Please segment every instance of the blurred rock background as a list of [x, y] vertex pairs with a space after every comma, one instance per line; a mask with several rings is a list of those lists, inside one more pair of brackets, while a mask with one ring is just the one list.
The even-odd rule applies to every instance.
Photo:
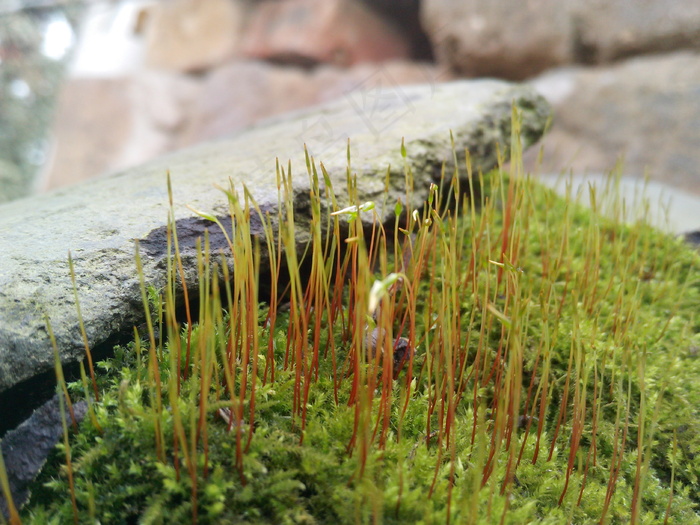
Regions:
[[[700, 0], [490, 0], [125, 0], [78, 2], [7, 0], [17, 5], [1, 12], [0, 43], [2, 66], [0, 118], [0, 191], [7, 199], [28, 192], [57, 188], [108, 172], [126, 168], [175, 149], [229, 134], [281, 113], [375, 87], [396, 91], [402, 84], [439, 82], [460, 77], [495, 77], [530, 82], [555, 105], [555, 118], [544, 142], [543, 162], [537, 163], [538, 151], [529, 152], [528, 167], [551, 177], [568, 170], [580, 175], [606, 173], [619, 163], [624, 176], [633, 180], [649, 175], [680, 200], [700, 192]], [[64, 81], [60, 82], [60, 62], [38, 53], [47, 22], [58, 11], [79, 34]], [[51, 98], [58, 89], [57, 109], [51, 125]], [[19, 34], [17, 19], [32, 27]], [[17, 46], [22, 46], [21, 60], [15, 60]], [[29, 174], [34, 168], [38, 173], [32, 183]]]

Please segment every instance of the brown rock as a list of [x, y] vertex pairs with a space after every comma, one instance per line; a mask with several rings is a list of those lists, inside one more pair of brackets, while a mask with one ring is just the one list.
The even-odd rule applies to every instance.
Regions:
[[414, 60], [430, 61], [433, 57], [432, 48], [427, 36], [423, 30], [420, 19], [420, 10], [421, 0], [360, 0], [366, 5], [378, 13], [385, 19], [390, 21], [395, 27], [399, 28], [404, 36], [409, 40], [411, 47], [411, 55]]
[[289, 0], [284, 2], [265, 0], [257, 6], [243, 39], [242, 52], [244, 56], [286, 63], [309, 65], [320, 63], [329, 63], [341, 66], [347, 66], [362, 62], [375, 62], [393, 59], [409, 58], [410, 44], [396, 29], [361, 2], [350, 0]]
[[483, 2], [479, 0], [424, 0], [421, 13], [424, 27], [433, 44], [436, 55], [440, 62], [448, 65], [461, 75], [472, 76], [490, 75], [514, 79], [522, 79], [554, 66], [569, 63], [602, 63], [638, 54], [667, 51], [677, 49], [700, 49], [700, 2], [680, 0], [608, 0], [604, 1], [574, 0], [563, 2], [548, 0]]
[[237, 52], [242, 24], [246, 15], [246, 4], [237, 0], [173, 0], [157, 3], [152, 10], [151, 17], [146, 28], [146, 59], [148, 64], [154, 67], [184, 72], [198, 72], [220, 64]]
[[550, 67], [571, 61], [572, 21], [560, 0], [541, 0], [525, 2], [517, 0], [504, 0], [485, 2], [481, 0], [423, 0], [421, 15], [424, 28], [432, 42], [434, 51], [439, 63], [449, 66], [459, 75], [472, 77], [481, 76], [492, 76], [516, 79], [526, 78]]
[[[618, 160], [623, 159], [621, 170], [624, 175], [642, 177], [646, 172], [650, 177], [700, 194], [700, 100], [700, 55], [686, 52], [633, 59], [611, 67], [597, 68], [569, 68], [548, 72], [531, 83], [554, 107], [555, 118], [552, 128], [543, 140], [544, 158], [540, 171], [554, 173], [570, 169], [578, 173], [611, 171]], [[530, 158], [530, 166], [534, 169], [534, 159]]]

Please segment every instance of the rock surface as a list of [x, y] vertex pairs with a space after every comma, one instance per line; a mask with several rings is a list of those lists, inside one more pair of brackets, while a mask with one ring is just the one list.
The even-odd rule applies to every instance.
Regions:
[[[0, 393], [0, 413], [7, 412], [13, 386], [53, 367], [45, 317], [50, 318], [64, 364], [84, 357], [67, 260], [68, 250], [72, 251], [82, 312], [89, 341], [94, 348], [118, 333], [128, 333], [141, 317], [139, 283], [134, 264], [134, 239], [141, 239], [145, 279], [157, 287], [164, 284], [162, 264], [166, 248], [163, 233], [168, 215], [166, 171], [171, 173], [181, 247], [192, 262], [194, 241], [208, 225], [185, 207], [185, 203], [225, 218], [228, 214], [224, 196], [214, 185], [227, 186], [230, 176], [238, 189], [245, 183], [261, 207], [273, 210], [277, 203], [275, 159], [291, 160], [295, 176], [294, 201], [303, 222], [309, 187], [304, 167], [303, 143], [317, 159], [323, 162], [331, 176], [341, 205], [349, 201], [343, 191], [346, 185], [346, 147], [348, 137], [352, 139], [353, 171], [357, 173], [360, 202], [375, 199], [383, 193], [386, 168], [390, 166], [392, 175], [386, 209], [377, 209], [383, 221], [392, 217], [396, 199], [405, 196], [401, 141], [403, 136], [415, 178], [414, 205], [421, 205], [443, 162], [452, 160], [449, 131], [453, 131], [457, 154], [469, 149], [477, 169], [488, 169], [496, 163], [496, 143], [509, 144], [511, 105], [513, 101], [523, 114], [523, 137], [526, 147], [540, 138], [550, 111], [547, 103], [530, 88], [497, 81], [465, 81], [452, 83], [406, 87], [390, 86], [375, 91], [354, 93], [351, 97], [313, 109], [302, 111], [252, 129], [234, 138], [202, 145], [109, 177], [90, 181], [74, 188], [11, 203], [0, 207], [0, 318]], [[223, 237], [211, 228], [212, 246], [217, 247]], [[297, 240], [302, 243], [309, 238], [302, 230]]]
[[683, 49], [700, 49], [700, 1], [689, 2], [673, 0], [609, 0], [604, 2], [541, 0], [525, 2], [517, 0], [501, 0], [497, 2], [485, 2], [477, 0], [424, 0], [421, 13], [424, 27], [433, 44], [436, 58], [459, 74], [467, 76], [494, 76], [513, 79], [522, 79], [554, 66], [573, 63], [596, 64], [641, 54]]
[[610, 171], [620, 159], [622, 175], [641, 178], [647, 173], [652, 178], [689, 191], [700, 192], [700, 126], [700, 54], [685, 52], [672, 54], [636, 58], [605, 68], [568, 68], [552, 71], [534, 80], [532, 84], [554, 107], [555, 121], [543, 144], [545, 153], [539, 170], [546, 173], [572, 170], [577, 173]]

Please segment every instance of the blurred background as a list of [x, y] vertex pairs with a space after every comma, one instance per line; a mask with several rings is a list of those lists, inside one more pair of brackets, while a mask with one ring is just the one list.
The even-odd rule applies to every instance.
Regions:
[[552, 102], [556, 115], [544, 144], [543, 161], [537, 162], [538, 151], [528, 152], [528, 165], [550, 180], [567, 171], [582, 177], [598, 177], [618, 166], [625, 178], [638, 181], [646, 176], [668, 193], [685, 218], [680, 231], [700, 228], [700, 12], [700, 0], [567, 0], [231, 0], [0, 0], [0, 202], [64, 187], [86, 179], [127, 168], [176, 149], [234, 133], [267, 118], [367, 89], [488, 76], [530, 83]]
[[36, 175], [46, 163], [52, 122], [58, 89], [64, 77], [70, 53], [76, 43], [76, 34], [83, 10], [82, 5], [54, 2], [12, 2], [5, 0], [0, 2], [0, 202], [17, 198], [31, 193], [35, 188]]

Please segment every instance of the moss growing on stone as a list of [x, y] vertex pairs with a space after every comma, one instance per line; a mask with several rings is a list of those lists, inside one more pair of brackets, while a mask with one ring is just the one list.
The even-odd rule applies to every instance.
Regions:
[[[42, 476], [23, 515], [27, 523], [236, 523], [699, 523], [700, 430], [700, 323], [695, 312], [700, 301], [700, 257], [680, 241], [647, 226], [642, 218], [623, 223], [623, 202], [615, 195], [596, 195], [591, 211], [528, 180], [498, 171], [480, 178], [479, 193], [459, 186], [457, 173], [442, 192], [435, 187], [421, 212], [396, 202], [397, 224], [385, 227], [373, 221], [369, 203], [322, 214], [321, 192], [333, 190], [311, 164], [313, 217], [309, 225], [311, 242], [306, 254], [296, 254], [292, 205], [282, 207], [279, 236], [269, 240], [270, 267], [279, 269], [283, 257], [290, 271], [289, 287], [274, 290], [269, 305], [258, 302], [259, 249], [251, 241], [245, 222], [258, 211], [251, 199], [227, 192], [234, 226], [228, 233], [235, 269], [208, 252], [204, 238], [201, 251], [198, 325], [182, 326], [174, 314], [180, 264], [173, 244], [167, 289], [151, 292], [149, 337], [117, 350], [114, 358], [98, 365], [101, 398], [70, 443], [72, 489], [60, 464], [66, 447]], [[405, 336], [415, 351], [393, 379], [393, 341]], [[369, 349], [366, 333], [379, 327], [378, 350]], [[516, 175], [520, 158], [516, 136], [512, 145]], [[284, 202], [287, 176], [279, 170]], [[302, 280], [302, 258], [311, 270]], [[86, 385], [72, 385], [77, 397]]]

